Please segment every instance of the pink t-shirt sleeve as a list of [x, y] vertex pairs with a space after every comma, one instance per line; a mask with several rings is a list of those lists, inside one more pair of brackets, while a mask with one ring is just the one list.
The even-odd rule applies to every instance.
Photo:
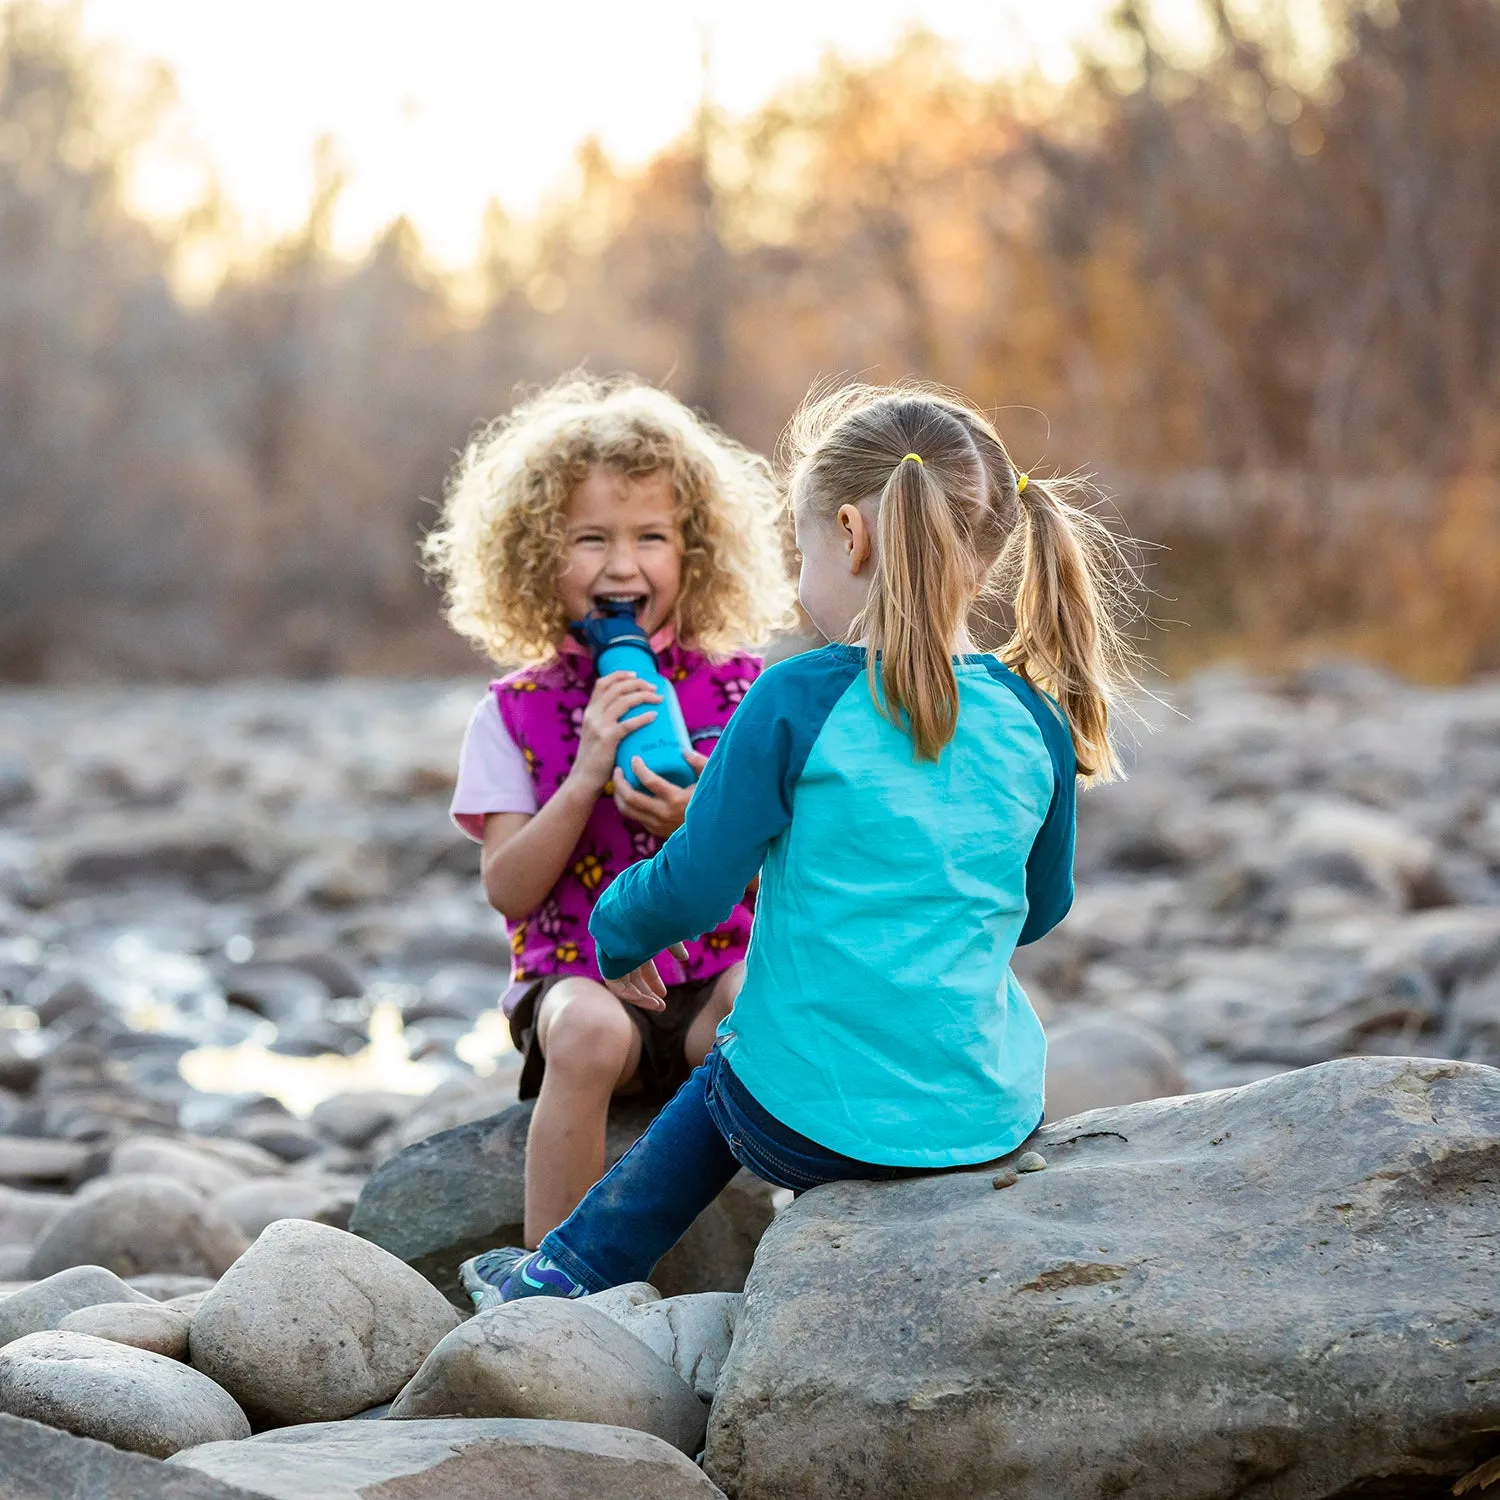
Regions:
[[473, 840], [482, 842], [486, 815], [500, 812], [534, 814], [537, 810], [534, 785], [524, 757], [503, 723], [493, 693], [487, 692], [472, 714], [463, 741], [450, 814], [457, 826]]

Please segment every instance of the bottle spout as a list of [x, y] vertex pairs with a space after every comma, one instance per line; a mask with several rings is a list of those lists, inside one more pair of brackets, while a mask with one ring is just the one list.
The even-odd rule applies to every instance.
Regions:
[[582, 645], [591, 650], [597, 659], [600, 652], [610, 646], [628, 643], [638, 645], [650, 650], [649, 640], [636, 617], [634, 605], [627, 601], [604, 600], [583, 618], [569, 623], [569, 634]]

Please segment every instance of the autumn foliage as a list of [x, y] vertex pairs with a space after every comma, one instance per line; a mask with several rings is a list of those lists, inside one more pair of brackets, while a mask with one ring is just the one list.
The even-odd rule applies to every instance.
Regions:
[[1144, 3], [1120, 7], [1107, 43], [1068, 86], [970, 78], [923, 35], [869, 69], [830, 63], [747, 119], [727, 120], [706, 108], [690, 134], [638, 172], [621, 172], [592, 147], [581, 154], [576, 190], [530, 223], [494, 211], [466, 297], [426, 268], [415, 233], [398, 222], [357, 266], [331, 255], [327, 227], [341, 186], [330, 156], [304, 230], [271, 253], [240, 261], [205, 305], [173, 292], [178, 257], [214, 228], [211, 206], [175, 235], [134, 221], [121, 204], [121, 170], [150, 110], [122, 111], [66, 16], [27, 0], [0, 15], [0, 674], [23, 679], [103, 674], [203, 677], [233, 671], [433, 670], [463, 664], [417, 566], [417, 540], [456, 448], [517, 391], [578, 364], [660, 380], [747, 443], [768, 448], [811, 381], [836, 374], [936, 379], [995, 411], [1012, 452], [1033, 468], [1091, 469], [1147, 549], [1155, 654], [1173, 666], [1230, 652], [1263, 663], [1335, 648], [1439, 680], [1500, 668], [1500, 5], [1496, 0], [1326, 0], [1332, 52], [1314, 57], [1265, 10], [1202, 0], [1218, 41], [1207, 57], [1177, 54]]

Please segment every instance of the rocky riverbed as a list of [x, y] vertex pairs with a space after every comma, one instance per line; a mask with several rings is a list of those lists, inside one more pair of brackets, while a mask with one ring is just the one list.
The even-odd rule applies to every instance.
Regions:
[[[752, 1178], [737, 1182], [656, 1279], [599, 1316], [500, 1312], [468, 1321], [445, 1295], [458, 1254], [515, 1231], [526, 1119], [496, 1001], [508, 978], [505, 933], [478, 893], [476, 852], [445, 817], [457, 746], [481, 682], [240, 684], [204, 689], [16, 690], [0, 696], [0, 1411], [108, 1441], [104, 1451], [0, 1417], [0, 1475], [50, 1473], [107, 1494], [360, 1494], [404, 1476], [411, 1497], [445, 1493], [435, 1471], [528, 1494], [714, 1494], [693, 1463], [708, 1423], [707, 1472], [731, 1495], [875, 1496], [896, 1463], [902, 1493], [1178, 1496], [1281, 1495], [1434, 1494], [1482, 1458], [1496, 1355], [1480, 1335], [1493, 1316], [1493, 1187], [1500, 1057], [1500, 683], [1420, 690], [1356, 665], [1323, 665], [1274, 682], [1219, 670], [1175, 687], [1144, 712], [1129, 781], [1081, 797], [1076, 907], [1063, 927], [1017, 959], [1052, 1039], [1044, 1171], [945, 1182], [814, 1194], [775, 1217], [740, 1312], [737, 1291], [778, 1205]], [[1047, 1311], [1024, 1349], [960, 1310], [991, 1279]], [[1051, 1367], [1060, 1411], [1098, 1407], [1088, 1444], [995, 1372]], [[1102, 1357], [1129, 1367], [1141, 1410], [1108, 1426], [1091, 1373]], [[1239, 1287], [1154, 1282], [1170, 1241], [1181, 1263], [1234, 1265]], [[1148, 1328], [1164, 1370], [1153, 1406], [1152, 1361], [1107, 1351], [1122, 1325]], [[927, 1232], [963, 1272], [911, 1282]], [[1304, 1249], [1367, 1278], [1321, 1295]], [[1410, 1360], [1423, 1405], [1373, 1374], [1388, 1360]], [[889, 1338], [847, 1309], [862, 1286], [890, 1316]], [[1376, 1228], [1418, 1271], [1382, 1282]], [[1165, 1401], [1198, 1447], [1190, 1464], [1154, 1415]], [[876, 1288], [839, 1246], [866, 1245], [893, 1282]], [[1049, 1248], [1001, 1252], [982, 1220], [1004, 1203], [999, 1230]], [[351, 1436], [344, 1429], [399, 1396], [391, 1421]], [[1378, 1330], [1379, 1359], [1331, 1355]], [[620, 1150], [644, 1122], [624, 1109], [611, 1132]], [[1090, 1106], [1111, 1106], [1081, 1137], [1065, 1122]], [[1214, 1324], [1213, 1297], [1233, 1300], [1238, 1318]], [[1270, 1282], [1250, 1297], [1243, 1281], [1263, 1261]]]

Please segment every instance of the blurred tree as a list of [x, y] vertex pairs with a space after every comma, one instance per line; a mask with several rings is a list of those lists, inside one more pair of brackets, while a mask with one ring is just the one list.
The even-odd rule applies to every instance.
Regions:
[[[930, 378], [996, 409], [1020, 462], [1096, 465], [1139, 530], [1173, 545], [1156, 570], [1171, 613], [1198, 624], [1196, 654], [1236, 648], [1276, 661], [1303, 641], [1356, 645], [1429, 674], [1452, 675], [1500, 664], [1500, 615], [1489, 605], [1500, 560], [1500, 0], [1324, 0], [1332, 53], [1309, 55], [1284, 5], [1199, 0], [1216, 43], [1205, 57], [1185, 57], [1148, 0], [1119, 5], [1108, 42], [1068, 85], [968, 77], [935, 39], [915, 32], [884, 61], [859, 67], [834, 59], [742, 121], [724, 118], [706, 93], [691, 130], [642, 168], [622, 171], [592, 142], [579, 151], [575, 185], [524, 224], [493, 205], [464, 297], [429, 269], [413, 227], [398, 220], [357, 264], [334, 256], [329, 232], [344, 181], [333, 145], [320, 146], [306, 223], [283, 243], [235, 266], [206, 306], [187, 306], [172, 291], [172, 233], [131, 219], [120, 191], [133, 152], [172, 95], [164, 77], [105, 87], [121, 70], [80, 41], [74, 11], [38, 0], [0, 0], [0, 678], [123, 672], [402, 670], [463, 663], [416, 568], [415, 542], [456, 448], [529, 384], [581, 363], [660, 380], [751, 445], [768, 449], [810, 382], [836, 375]], [[212, 190], [194, 232], [214, 233]]]
[[[1345, 36], [1342, 55], [1315, 88], [1298, 87], [1295, 70], [1237, 25], [1222, 0], [1208, 5], [1222, 44], [1208, 64], [1189, 69], [1164, 57], [1146, 5], [1122, 5], [1116, 22], [1136, 47], [1131, 68], [1091, 68], [1070, 105], [1038, 131], [1035, 145], [1050, 178], [1046, 223], [1050, 268], [1077, 322], [1073, 335], [1099, 351], [1122, 298], [1139, 307], [1125, 346], [1104, 358], [1099, 378], [1108, 408], [1140, 413], [1105, 448], [1116, 461], [1155, 469], [1197, 463], [1233, 469], [1307, 464], [1320, 472], [1373, 472], [1404, 464], [1462, 469], [1480, 458], [1475, 445], [1500, 377], [1500, 243], [1485, 229], [1500, 217], [1500, 8], [1491, 0], [1396, 0], [1368, 8], [1354, 0], [1333, 10]], [[1081, 139], [1068, 139], [1068, 113], [1100, 121]], [[1118, 399], [1134, 385], [1138, 402]]]
[[[145, 368], [190, 359], [188, 322], [163, 283], [163, 249], [120, 207], [119, 168], [133, 138], [149, 129], [162, 80], [116, 111], [117, 138], [100, 137], [96, 61], [82, 48], [68, 17], [26, 0], [0, 15], [0, 499], [4, 508], [0, 602], [0, 674], [31, 678], [43, 671], [54, 621], [123, 598], [140, 598], [170, 570], [157, 502], [157, 455], [173, 460], [178, 413], [139, 379]], [[106, 497], [99, 481], [114, 474], [116, 486]], [[121, 550], [126, 535], [140, 546]]]

